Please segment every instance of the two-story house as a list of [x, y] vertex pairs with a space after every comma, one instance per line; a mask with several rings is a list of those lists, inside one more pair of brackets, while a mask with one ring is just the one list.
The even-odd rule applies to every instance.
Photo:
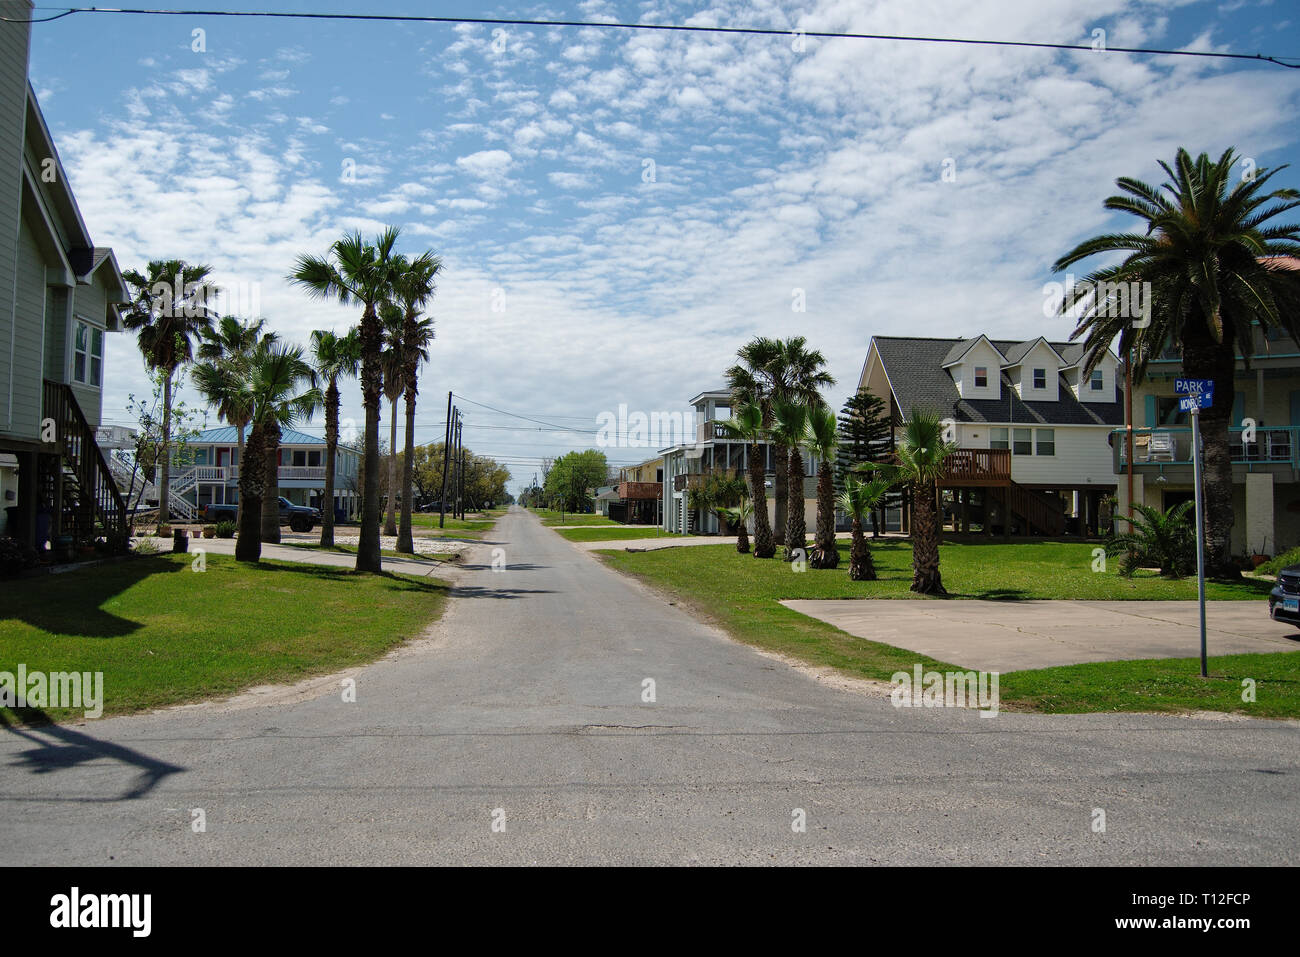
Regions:
[[[1110, 432], [1124, 422], [1118, 358], [1108, 351], [1088, 377], [1082, 375], [1086, 356], [1082, 344], [1049, 341], [1041, 337], [1026, 341], [997, 341], [982, 336], [954, 339], [875, 336], [871, 339], [858, 386], [886, 401], [894, 426], [895, 442], [914, 408], [937, 415], [946, 422], [949, 441], [959, 446], [940, 485], [945, 522], [957, 532], [1058, 535], [1066, 533], [1096, 535], [1108, 530], [1105, 502], [1117, 489], [1110, 461]], [[900, 523], [905, 531], [911, 526], [905, 513]]]
[[119, 306], [130, 299], [112, 250], [94, 246], [27, 76], [32, 5], [26, 0], [0, 0], [0, 71], [0, 499], [0, 535], [15, 538], [28, 547], [62, 539], [79, 543], [125, 535], [127, 510], [94, 435], [100, 419], [108, 334], [121, 329]]
[[[1238, 359], [1229, 434], [1234, 488], [1234, 523], [1229, 545], [1232, 554], [1278, 554], [1300, 544], [1300, 344], [1283, 333], [1256, 328], [1249, 370], [1243, 357]], [[1145, 380], [1133, 384], [1133, 455], [1130, 467], [1125, 430], [1117, 429], [1112, 438], [1112, 469], [1118, 481], [1121, 510], [1127, 507], [1131, 477], [1133, 501], [1164, 509], [1194, 497], [1190, 414], [1179, 411], [1173, 380], [1182, 375], [1179, 351], [1175, 347], [1150, 360]]]

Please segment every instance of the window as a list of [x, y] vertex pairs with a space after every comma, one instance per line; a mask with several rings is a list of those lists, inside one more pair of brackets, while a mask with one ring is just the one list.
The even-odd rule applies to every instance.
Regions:
[[1032, 374], [1033, 389], [1038, 390], [1046, 390], [1046, 370], [1042, 368], [1034, 368]]
[[320, 467], [322, 464], [322, 452], [319, 450], [310, 450], [307, 455], [307, 465], [311, 467]]
[[1012, 449], [1013, 455], [1032, 455], [1032, 436], [1033, 430], [1026, 428], [1017, 428], [1013, 430], [1013, 444]]
[[975, 388], [983, 388], [987, 387], [988, 381], [988, 372], [987, 367], [975, 367]]
[[90, 326], [87, 323], [77, 320], [74, 336], [74, 362], [73, 375], [74, 381], [97, 387], [102, 385], [103, 337], [103, 330]]
[[1054, 429], [1038, 429], [1036, 432], [1036, 454], [1040, 456], [1054, 456], [1055, 452], [1054, 433]]
[[989, 445], [990, 449], [997, 449], [1004, 450], [1009, 449], [1009, 430], [1006, 428], [992, 428], [990, 431], [990, 441]]
[[1089, 386], [1091, 391], [1098, 392], [1103, 391], [1104, 385], [1104, 378], [1102, 369], [1094, 369], [1091, 374]]

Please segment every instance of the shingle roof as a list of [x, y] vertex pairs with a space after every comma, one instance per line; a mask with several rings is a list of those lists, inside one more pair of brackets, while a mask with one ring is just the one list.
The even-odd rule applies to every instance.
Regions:
[[[877, 336], [873, 338], [902, 413], [906, 415], [915, 407], [963, 422], [1024, 422], [1040, 424], [1122, 425], [1124, 420], [1121, 400], [1110, 403], [1080, 402], [1063, 383], [1056, 402], [1022, 401], [1007, 377], [1002, 375], [1002, 398], [995, 400], [962, 400], [951, 374], [942, 366], [955, 347], [968, 340]], [[1074, 361], [1065, 349], [1080, 355], [1082, 347], [1078, 344], [1048, 343], [1070, 361]], [[993, 341], [994, 347], [1004, 354], [1021, 343], [1010, 341]]]

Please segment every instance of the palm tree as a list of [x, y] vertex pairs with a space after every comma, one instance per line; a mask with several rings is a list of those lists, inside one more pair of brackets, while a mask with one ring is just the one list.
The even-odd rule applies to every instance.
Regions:
[[766, 437], [763, 409], [759, 403], [746, 401], [734, 406], [732, 419], [722, 424], [725, 434], [729, 437], [750, 443], [748, 459], [750, 494], [754, 524], [754, 558], [771, 558], [775, 553], [774, 538], [767, 514], [763, 452], [761, 443]]
[[1130, 531], [1112, 535], [1106, 542], [1105, 553], [1111, 557], [1123, 554], [1120, 570], [1127, 577], [1139, 568], [1153, 565], [1158, 566], [1163, 577], [1176, 578], [1192, 573], [1195, 569], [1196, 559], [1195, 532], [1189, 510], [1194, 507], [1194, 502], [1189, 500], [1172, 507], [1166, 512], [1144, 504], [1133, 504], [1140, 516], [1129, 519]]
[[747, 529], [747, 523], [753, 512], [752, 500], [747, 496], [742, 496], [740, 503], [733, 507], [725, 507], [718, 510], [728, 523], [737, 527], [737, 553], [746, 554], [750, 552], [750, 546]]
[[[201, 329], [197, 357], [204, 362], [194, 368], [194, 381], [206, 400], [217, 409], [218, 417], [235, 428], [238, 448], [237, 462], [242, 463], [245, 443], [245, 430], [252, 410], [240, 404], [239, 392], [229, 391], [230, 375], [225, 374], [224, 368], [228, 367], [236, 378], [242, 374], [242, 369], [257, 347], [269, 345], [278, 339], [277, 333], [264, 331], [265, 319], [241, 321], [233, 316], [221, 317], [214, 325]], [[242, 514], [242, 498], [237, 507], [237, 526]]]
[[402, 310], [389, 301], [380, 306], [380, 315], [384, 330], [385, 348], [381, 355], [381, 365], [383, 373], [383, 391], [390, 404], [390, 432], [389, 453], [386, 472], [386, 489], [387, 505], [383, 531], [385, 535], [396, 536], [397, 462], [397, 419], [398, 401], [405, 390], [404, 377], [407, 364], [402, 340], [404, 325]]
[[[834, 384], [835, 378], [824, 369], [826, 361], [820, 350], [807, 350], [805, 337], [797, 336], [778, 341], [777, 355], [769, 362], [774, 400], [794, 402], [809, 410], [823, 404], [821, 390]], [[791, 459], [790, 474], [794, 476], [796, 463], [792, 460], [798, 457], [798, 482], [788, 489], [790, 513], [799, 512], [799, 526], [803, 528], [803, 505], [802, 460], [799, 448], [790, 447], [787, 453]]]
[[818, 463], [817, 508], [817, 523], [814, 548], [810, 557], [810, 565], [815, 568], [830, 569], [838, 566], [839, 557], [835, 534], [835, 514], [836, 500], [834, 468], [838, 443], [838, 422], [835, 411], [822, 403], [809, 411], [808, 439], [807, 444], [810, 453]]
[[[1266, 226], [1266, 222], [1300, 205], [1300, 192], [1293, 189], [1264, 190], [1265, 185], [1280, 168], [1264, 170], [1234, 183], [1237, 155], [1230, 148], [1215, 162], [1204, 152], [1195, 159], [1180, 147], [1172, 164], [1159, 163], [1169, 179], [1158, 188], [1127, 176], [1115, 180], [1123, 194], [1107, 197], [1102, 206], [1136, 215], [1146, 228], [1138, 232], [1102, 234], [1082, 242], [1053, 265], [1057, 272], [1093, 255], [1126, 253], [1121, 262], [1091, 272], [1062, 305], [1063, 309], [1082, 308], [1080, 321], [1071, 338], [1083, 337], [1090, 354], [1084, 373], [1088, 375], [1117, 335], [1120, 353], [1131, 357], [1135, 381], [1144, 379], [1149, 360], [1175, 344], [1180, 349], [1183, 376], [1214, 380], [1214, 404], [1200, 413], [1204, 452], [1207, 571], [1218, 576], [1235, 577], [1240, 573], [1230, 563], [1229, 542], [1233, 519], [1233, 488], [1229, 428], [1234, 401], [1234, 376], [1238, 354], [1251, 358], [1255, 323], [1300, 338], [1300, 272], [1284, 268], [1282, 257], [1300, 256], [1300, 224]], [[1130, 309], [1118, 308], [1118, 287], [1102, 283], [1121, 284], [1127, 294], [1131, 283], [1149, 283], [1150, 313], [1135, 325]]]
[[394, 276], [394, 247], [400, 232], [394, 226], [375, 238], [374, 244], [364, 242], [359, 233], [349, 234], [334, 243], [324, 257], [300, 256], [289, 279], [318, 299], [336, 299], [341, 305], [360, 304], [363, 310], [360, 326], [361, 380], [365, 418], [365, 432], [363, 462], [363, 506], [356, 564], [356, 571], [378, 572], [382, 570], [380, 543], [379, 449], [378, 430], [382, 383], [381, 357], [383, 345], [383, 331], [377, 307], [392, 296]]
[[802, 454], [800, 450], [808, 439], [808, 407], [798, 402], [784, 399], [776, 399], [773, 404], [774, 423], [771, 434], [775, 443], [788, 449], [787, 466], [787, 483], [789, 498], [783, 556], [785, 561], [791, 561], [801, 557], [795, 553], [806, 548], [806, 528], [802, 494], [804, 475]]
[[325, 382], [324, 400], [326, 423], [326, 442], [325, 485], [322, 514], [321, 547], [332, 547], [334, 543], [334, 482], [339, 434], [340, 399], [337, 381], [342, 377], [352, 377], [357, 374], [360, 356], [359, 332], [354, 327], [341, 337], [331, 331], [314, 330], [310, 338], [314, 370], [319, 380]]
[[878, 471], [891, 483], [904, 482], [910, 486], [912, 507], [913, 579], [911, 590], [923, 594], [946, 594], [941, 581], [939, 551], [940, 535], [936, 512], [937, 482], [945, 473], [947, 459], [957, 448], [956, 444], [944, 441], [945, 428], [939, 416], [913, 408], [905, 423], [903, 434], [895, 449], [895, 461], [891, 463], [862, 463], [858, 469]]
[[402, 308], [404, 325], [402, 339], [407, 348], [403, 381], [405, 388], [405, 446], [402, 461], [401, 509], [396, 551], [414, 554], [411, 507], [414, 482], [414, 435], [419, 365], [428, 359], [428, 347], [434, 337], [432, 319], [420, 319], [420, 315], [435, 292], [435, 279], [442, 269], [442, 260], [430, 251], [410, 260], [399, 257], [394, 285], [394, 302]]
[[877, 509], [893, 484], [887, 479], [879, 475], [866, 482], [862, 482], [849, 475], [845, 480], [845, 488], [838, 498], [839, 507], [851, 517], [852, 541], [850, 552], [849, 577], [851, 581], [865, 581], [876, 580], [877, 576], [868, 541], [865, 536], [863, 527], [865, 519]]
[[212, 269], [208, 265], [189, 264], [181, 260], [156, 260], [148, 262], [145, 275], [134, 269], [122, 273], [132, 297], [122, 315], [124, 327], [137, 333], [138, 345], [150, 370], [161, 376], [163, 381], [163, 417], [159, 452], [160, 468], [157, 480], [160, 524], [169, 520], [170, 442], [172, 395], [176, 371], [194, 360], [193, 341], [212, 321], [213, 315], [207, 304], [217, 289], [206, 280]]
[[235, 555], [238, 561], [259, 561], [261, 552], [261, 516], [267, 476], [265, 437], [272, 428], [277, 434], [281, 426], [289, 425], [300, 419], [308, 421], [322, 402], [321, 392], [313, 385], [314, 375], [311, 366], [305, 361], [301, 347], [273, 343], [258, 348], [248, 361], [243, 387], [246, 393], [245, 401], [252, 410], [250, 431], [245, 452], [247, 459], [241, 465], [239, 475], [240, 497], [244, 504]]
[[[776, 365], [781, 353], [781, 343], [777, 340], [765, 337], [756, 337], [738, 350], [737, 355], [741, 362], [727, 369], [726, 377], [734, 406], [749, 404], [758, 405], [762, 414], [762, 428], [767, 431], [772, 425], [772, 403], [776, 395]], [[784, 446], [773, 445], [774, 481], [774, 517], [772, 533], [773, 544], [783, 544], [785, 535], [787, 496], [787, 475], [784, 466], [789, 457]], [[770, 557], [764, 553], [756, 546], [755, 557]]]

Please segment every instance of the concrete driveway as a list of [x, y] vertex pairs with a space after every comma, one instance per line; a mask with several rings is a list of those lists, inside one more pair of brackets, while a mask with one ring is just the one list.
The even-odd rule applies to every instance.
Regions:
[[[1029, 601], [844, 599], [840, 600], [788, 600], [781, 604], [856, 635], [976, 670], [1005, 672], [1107, 660], [1199, 657], [1199, 610], [1195, 601]], [[1300, 629], [1270, 620], [1266, 601], [1262, 601], [1207, 601], [1207, 649], [1210, 656], [1300, 650]]]
[[[505, 552], [506, 568], [493, 572], [487, 548], [469, 555], [442, 623], [389, 658], [345, 673], [356, 680], [356, 701], [343, 701], [338, 676], [306, 683], [291, 695], [247, 695], [236, 701], [68, 726], [0, 729], [0, 865], [25, 864], [796, 864], [1300, 864], [1300, 824], [1294, 786], [1300, 771], [1300, 724], [1280, 722], [1198, 720], [1173, 716], [1000, 714], [992, 720], [958, 709], [901, 709], [839, 681], [823, 680], [725, 638], [514, 509], [490, 536]], [[1106, 832], [1092, 831], [1096, 807], [1106, 811]], [[202, 808], [206, 830], [191, 827]], [[7, 659], [0, 618], [0, 663]]]

